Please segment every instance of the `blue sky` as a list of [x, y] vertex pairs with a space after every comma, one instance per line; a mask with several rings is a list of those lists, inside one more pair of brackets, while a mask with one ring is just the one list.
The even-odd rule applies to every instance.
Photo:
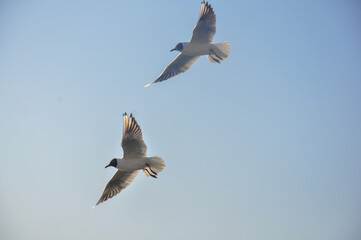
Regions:
[[[0, 7], [0, 157], [2, 166], [0, 170], [0, 235], [2, 239], [253, 239], [343, 239], [352, 240], [360, 238], [361, 208], [361, 27], [361, 3], [353, 1], [211, 1], [217, 16], [217, 31], [214, 42], [230, 41], [231, 45], [230, 57], [220, 64], [212, 64], [203, 56], [188, 72], [147, 88], [142, 87], [155, 79], [176, 54], [168, 52], [179, 42], [188, 41], [199, 14], [200, 1], [140, 1], [1, 1]], [[115, 169], [103, 168], [112, 158], [121, 156], [122, 116], [124, 112], [133, 113], [142, 128], [149, 154], [162, 156], [167, 165], [157, 180], [148, 178], [141, 173], [130, 186], [114, 198], [91, 210]]]

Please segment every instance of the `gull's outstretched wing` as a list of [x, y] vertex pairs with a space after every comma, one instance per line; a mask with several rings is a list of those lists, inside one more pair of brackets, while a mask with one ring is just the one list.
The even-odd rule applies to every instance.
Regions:
[[216, 16], [212, 7], [208, 2], [203, 1], [201, 5], [200, 15], [197, 23], [193, 30], [193, 34], [190, 42], [207, 43], [211, 43], [213, 39], [214, 35], [216, 31]]
[[147, 148], [143, 140], [141, 130], [138, 124], [134, 118], [131, 113], [129, 119], [126, 113], [124, 113], [123, 116], [123, 137], [121, 143], [121, 145], [123, 149], [123, 157], [125, 158], [138, 157], [142, 157], [146, 155], [146, 152]]
[[195, 62], [200, 56], [189, 56], [185, 55], [182, 53], [180, 53], [164, 70], [158, 77], [155, 81], [144, 86], [145, 87], [147, 87], [152, 84], [157, 82], [161, 82], [175, 76], [188, 70]]
[[123, 172], [119, 170], [118, 170], [109, 181], [106, 185], [102, 194], [102, 195], [94, 207], [103, 202], [116, 195], [130, 184], [138, 174], [139, 170], [137, 170], [133, 172]]

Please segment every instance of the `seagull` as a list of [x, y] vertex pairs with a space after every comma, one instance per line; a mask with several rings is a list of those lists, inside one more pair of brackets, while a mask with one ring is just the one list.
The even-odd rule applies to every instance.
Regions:
[[206, 55], [211, 63], [219, 63], [229, 56], [230, 48], [230, 43], [226, 42], [211, 44], [216, 31], [216, 15], [210, 3], [204, 1], [201, 4], [200, 15], [197, 23], [193, 30], [193, 34], [191, 40], [188, 42], [180, 42], [172, 49], [169, 51], [179, 51], [180, 53], [164, 70], [155, 81], [144, 86], [147, 87], [154, 83], [161, 82], [186, 71], [196, 62], [201, 55]]
[[123, 150], [123, 158], [113, 158], [105, 168], [112, 166], [118, 169], [111, 179], [106, 185], [100, 198], [94, 207], [103, 202], [116, 195], [124, 189], [132, 182], [139, 172], [139, 170], [143, 170], [146, 176], [150, 176], [154, 178], [157, 178], [158, 173], [164, 169], [165, 165], [164, 160], [158, 156], [150, 157], [146, 157], [146, 152], [147, 148], [143, 140], [141, 129], [131, 113], [129, 118], [125, 112], [123, 115], [123, 137], [121, 143]]

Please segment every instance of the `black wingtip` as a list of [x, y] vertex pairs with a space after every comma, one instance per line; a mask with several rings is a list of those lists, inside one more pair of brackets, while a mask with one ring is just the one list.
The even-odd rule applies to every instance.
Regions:
[[211, 5], [211, 3], [210, 5], [207, 1], [206, 3], [206, 6], [210, 8], [211, 11], [213, 11], [213, 9]]

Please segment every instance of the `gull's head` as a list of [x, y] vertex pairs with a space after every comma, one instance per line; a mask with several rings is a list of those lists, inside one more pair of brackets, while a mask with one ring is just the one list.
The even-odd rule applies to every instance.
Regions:
[[112, 166], [115, 167], [117, 166], [117, 159], [115, 158], [113, 158], [110, 162], [105, 168]]
[[176, 47], [170, 50], [172, 52], [173, 51], [177, 51], [182, 52], [183, 48], [183, 43], [179, 43], [175, 46]]

